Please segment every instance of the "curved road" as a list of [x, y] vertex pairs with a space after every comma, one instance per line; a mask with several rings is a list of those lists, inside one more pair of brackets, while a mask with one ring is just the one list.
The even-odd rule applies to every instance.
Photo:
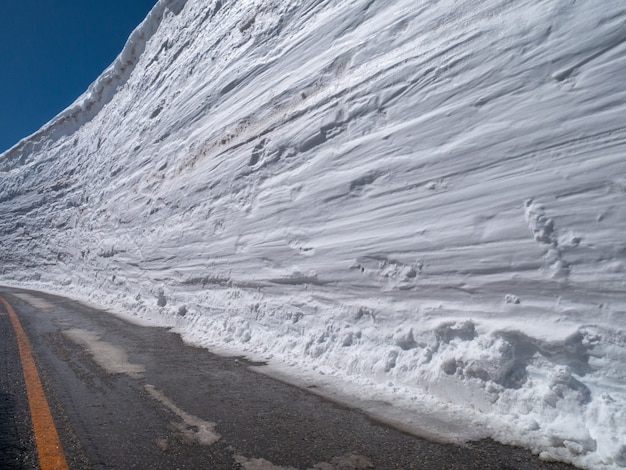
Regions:
[[[245, 359], [227, 358], [184, 344], [179, 336], [161, 328], [136, 326], [112, 315], [57, 296], [10, 288], [0, 288], [0, 295], [7, 303], [0, 302], [0, 469], [22, 469], [62, 469], [232, 469], [255, 470], [297, 469], [337, 470], [342, 469], [574, 469], [566, 464], [542, 462], [526, 451], [485, 440], [460, 446], [427, 442], [376, 422], [357, 410], [349, 409], [251, 370]], [[30, 347], [46, 399], [33, 400], [28, 369], [10, 309], [19, 320]], [[41, 408], [46, 401], [61, 444], [45, 444], [51, 432], [41, 427], [41, 413], [30, 410]], [[46, 459], [57, 447], [68, 466]]]

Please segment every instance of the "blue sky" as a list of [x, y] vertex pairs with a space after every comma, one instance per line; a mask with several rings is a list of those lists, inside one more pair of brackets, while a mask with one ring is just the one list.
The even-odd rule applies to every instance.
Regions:
[[21, 139], [34, 132], [73, 102], [119, 54], [132, 30], [144, 19], [157, 0], [11, 0], [3, 3], [0, 18], [0, 153], [11, 147]]

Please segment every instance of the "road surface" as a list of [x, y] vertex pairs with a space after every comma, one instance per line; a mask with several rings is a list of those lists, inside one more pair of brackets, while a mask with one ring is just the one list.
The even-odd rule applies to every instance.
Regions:
[[[428, 442], [376, 422], [358, 410], [350, 409], [251, 370], [247, 361], [241, 358], [223, 357], [183, 343], [178, 335], [163, 328], [137, 326], [110, 314], [58, 296], [10, 288], [0, 288], [0, 335], [0, 469], [58, 469], [232, 469], [255, 470], [299, 469], [337, 470], [342, 469], [572, 469], [567, 464], [542, 462], [525, 450], [504, 446], [488, 440], [460, 446]], [[36, 365], [33, 372], [24, 357], [27, 345]], [[32, 374], [38, 375], [43, 397], [34, 399], [37, 379]], [[46, 404], [53, 429], [45, 429]]]

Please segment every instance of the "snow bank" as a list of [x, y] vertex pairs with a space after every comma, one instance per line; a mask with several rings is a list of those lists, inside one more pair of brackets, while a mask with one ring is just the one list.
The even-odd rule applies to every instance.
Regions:
[[626, 468], [626, 275], [626, 166], [626, 86], [626, 13], [619, 2], [526, 1], [432, 2], [419, 5], [412, 0], [331, 2], [209, 1], [159, 2], [116, 61], [77, 103], [38, 132], [0, 157], [0, 274], [3, 282], [41, 287], [84, 298], [143, 319], [173, 325], [188, 341], [264, 359], [274, 366], [370, 401], [391, 402], [396, 409], [430, 409], [453, 422], [462, 416], [479, 435], [526, 446], [547, 458], [569, 461], [588, 468]]

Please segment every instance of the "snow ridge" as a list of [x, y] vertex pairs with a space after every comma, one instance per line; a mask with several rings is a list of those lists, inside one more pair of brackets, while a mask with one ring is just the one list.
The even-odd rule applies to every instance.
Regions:
[[482, 0], [476, 2], [352, 1], [272, 0], [159, 2], [116, 61], [76, 103], [53, 122], [0, 157], [0, 277], [3, 282], [69, 293], [140, 319], [175, 327], [188, 341], [255, 358], [319, 388], [349, 393], [408, 424], [410, 412], [434, 415], [450, 438], [491, 436], [501, 441], [527, 446], [545, 458], [573, 462], [588, 469], [626, 468], [626, 202], [625, 177], [626, 117], [626, 14], [620, 1], [601, 2]]
[[[177, 16], [183, 8], [187, 0], [158, 0], [146, 18], [131, 34], [119, 56], [75, 102], [32, 135], [24, 139], [1, 155], [5, 169], [9, 169], [19, 164], [24, 164], [30, 155], [41, 150], [47, 142], [54, 141], [73, 134], [83, 125], [94, 118], [114, 96], [117, 90], [124, 85], [130, 76], [143, 52], [146, 44], [156, 32], [165, 15], [169, 12]], [[12, 166], [10, 162], [15, 162]]]

